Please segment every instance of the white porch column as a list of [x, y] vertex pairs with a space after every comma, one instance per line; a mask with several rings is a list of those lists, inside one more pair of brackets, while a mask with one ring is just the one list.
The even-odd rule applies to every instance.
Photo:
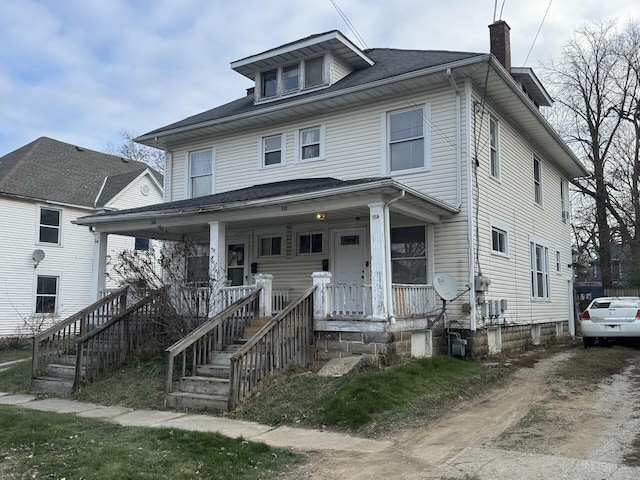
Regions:
[[312, 275], [313, 284], [316, 288], [314, 294], [314, 310], [313, 314], [314, 320], [324, 320], [328, 317], [329, 309], [329, 305], [326, 286], [331, 282], [331, 278], [332, 276], [330, 272], [314, 272]]
[[105, 289], [106, 283], [106, 273], [107, 249], [108, 233], [103, 233], [93, 232], [94, 238], [94, 244], [92, 262], [91, 302], [93, 303], [101, 299], [102, 293]]
[[272, 315], [272, 303], [273, 299], [272, 292], [272, 285], [273, 275], [269, 274], [255, 274], [254, 279], [255, 279], [256, 287], [261, 288], [259, 307], [259, 315], [263, 317]]
[[226, 223], [217, 221], [209, 222], [210, 228], [209, 276], [210, 282], [210, 288], [209, 317], [211, 318], [223, 308], [221, 290], [226, 284], [227, 251], [226, 250]]
[[372, 311], [372, 315], [374, 319], [386, 320], [390, 315], [391, 310], [390, 299], [391, 284], [390, 263], [390, 250], [388, 210], [383, 202], [368, 204], [370, 211], [370, 239], [371, 261]]

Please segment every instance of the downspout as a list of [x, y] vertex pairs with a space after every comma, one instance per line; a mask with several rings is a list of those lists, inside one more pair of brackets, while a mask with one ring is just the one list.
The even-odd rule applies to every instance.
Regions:
[[456, 96], [456, 139], [455, 143], [456, 155], [456, 208], [460, 209], [462, 203], [461, 192], [462, 175], [461, 172], [462, 167], [461, 148], [461, 103], [460, 92], [453, 76], [451, 68], [448, 68], [446, 72], [448, 78]]
[[466, 184], [467, 206], [467, 223], [468, 229], [467, 233], [468, 255], [469, 282], [470, 326], [470, 330], [474, 332], [477, 328], [476, 321], [476, 314], [477, 310], [474, 283], [475, 276], [474, 263], [474, 227], [473, 196], [472, 181], [473, 177], [471, 151], [471, 111], [472, 107], [471, 102], [472, 89], [471, 78], [465, 78], [465, 102], [466, 124], [466, 156], [465, 154], [467, 180]]
[[405, 197], [406, 193], [403, 189], [398, 196], [392, 198], [384, 204], [384, 219], [385, 223], [384, 228], [385, 236], [384, 240], [385, 250], [386, 269], [387, 273], [386, 290], [387, 306], [389, 310], [391, 323], [395, 323], [393, 304], [392, 270], [391, 257], [390, 248], [391, 250], [390, 227], [390, 219], [389, 206]]

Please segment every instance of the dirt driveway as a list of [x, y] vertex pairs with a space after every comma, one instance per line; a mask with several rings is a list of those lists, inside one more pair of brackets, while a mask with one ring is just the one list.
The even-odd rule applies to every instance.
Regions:
[[623, 373], [613, 375], [592, 389], [577, 388], [553, 374], [576, 350], [557, 353], [536, 363], [532, 368], [522, 368], [506, 386], [473, 401], [464, 403], [448, 413], [436, 423], [412, 426], [395, 433], [393, 446], [379, 454], [327, 453], [311, 455], [307, 464], [294, 472], [289, 478], [325, 480], [353, 479], [465, 479], [469, 480], [500, 479], [640, 479], [640, 469], [622, 465], [624, 456], [632, 450], [632, 444], [640, 430], [640, 351], [634, 351]]

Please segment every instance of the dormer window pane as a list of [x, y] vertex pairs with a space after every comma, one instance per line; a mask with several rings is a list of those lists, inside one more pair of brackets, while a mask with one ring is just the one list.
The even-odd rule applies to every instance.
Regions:
[[277, 95], [277, 70], [275, 69], [269, 71], [263, 72], [261, 76], [262, 81], [261, 96], [264, 97], [271, 97]]
[[323, 82], [323, 57], [318, 57], [305, 61], [305, 87], [310, 87], [322, 84]]
[[288, 91], [297, 90], [299, 87], [299, 65], [295, 64], [283, 68], [283, 87], [284, 91]]

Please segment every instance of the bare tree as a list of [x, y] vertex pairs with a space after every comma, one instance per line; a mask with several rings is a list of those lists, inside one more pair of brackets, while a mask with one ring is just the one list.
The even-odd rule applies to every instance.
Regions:
[[137, 135], [132, 131], [125, 129], [121, 129], [120, 132], [121, 139], [118, 144], [109, 143], [106, 148], [108, 153], [126, 158], [132, 160], [142, 162], [147, 164], [161, 173], [164, 173], [165, 159], [165, 154], [163, 150], [158, 149], [146, 146], [135, 142], [134, 139]]
[[579, 226], [579, 230], [590, 231], [589, 223], [595, 225], [596, 237], [591, 237], [590, 244], [597, 248], [602, 274], [602, 283], [605, 288], [613, 286], [611, 245], [622, 240], [622, 231], [633, 216], [633, 225], [639, 216], [640, 210], [629, 210], [628, 206], [638, 194], [637, 181], [629, 183], [627, 173], [634, 168], [622, 151], [627, 151], [625, 137], [630, 130], [626, 124], [637, 90], [637, 82], [629, 60], [634, 57], [628, 49], [633, 42], [631, 33], [638, 25], [631, 22], [622, 33], [617, 33], [614, 22], [598, 22], [586, 26], [565, 46], [562, 56], [558, 61], [550, 61], [545, 66], [545, 73], [557, 102], [564, 114], [559, 116], [564, 120], [557, 128], [581, 158], [591, 173], [589, 177], [572, 182], [579, 192], [589, 199], [582, 204], [587, 207], [581, 214], [583, 224]]

